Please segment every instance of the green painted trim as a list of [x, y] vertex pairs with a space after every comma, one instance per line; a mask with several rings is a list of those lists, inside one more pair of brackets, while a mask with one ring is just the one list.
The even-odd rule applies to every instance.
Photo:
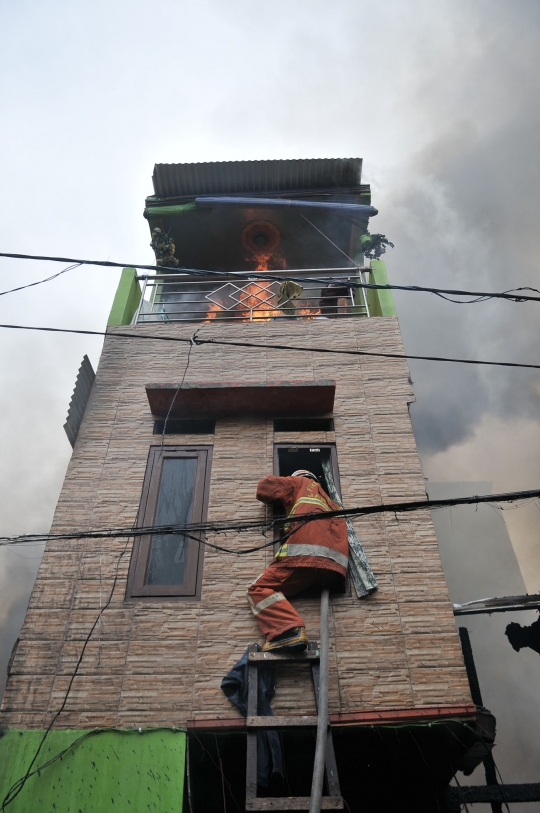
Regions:
[[194, 201], [186, 204], [146, 207], [143, 213], [144, 217], [148, 219], [154, 219], [162, 217], [174, 217], [183, 215], [198, 209]]
[[131, 323], [139, 305], [141, 299], [142, 293], [140, 286], [137, 280], [137, 271], [133, 268], [124, 268], [122, 272], [108, 320], [107, 325], [126, 325]]
[[[378, 302], [378, 312], [371, 315], [388, 316], [396, 316], [396, 311], [391, 291], [389, 290], [374, 290], [370, 293], [376, 294]], [[376, 284], [384, 285], [388, 285], [388, 281], [385, 264], [382, 260], [371, 260], [372, 278], [371, 281]]]
[[[96, 729], [92, 730], [50, 730], [34, 767], [40, 767], [65, 750], [62, 757], [29, 778], [20, 793], [6, 809], [10, 813], [102, 813], [107, 810], [116, 813], [181, 813], [183, 804], [186, 740], [186, 732], [172, 729], [120, 730]], [[11, 785], [25, 775], [45, 732], [38, 730], [13, 729], [6, 731], [0, 741], [0, 805]]]

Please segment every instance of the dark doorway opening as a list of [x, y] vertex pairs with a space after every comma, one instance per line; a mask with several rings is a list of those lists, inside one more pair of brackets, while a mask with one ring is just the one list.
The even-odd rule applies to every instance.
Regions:
[[274, 473], [280, 476], [291, 476], [297, 469], [306, 469], [317, 476], [324, 490], [328, 492], [328, 486], [322, 465], [323, 461], [330, 461], [332, 469], [332, 476], [336, 487], [340, 492], [339, 476], [335, 444], [275, 444]]
[[[350, 813], [383, 813], [410, 809], [418, 813], [441, 813], [445, 808], [446, 789], [462, 758], [478, 739], [478, 735], [470, 725], [462, 721], [447, 720], [428, 724], [373, 726], [332, 730], [341, 790]], [[191, 813], [244, 813], [245, 804], [246, 738], [242, 732], [191, 732], [188, 737], [188, 769], [186, 782]], [[292, 732], [282, 731], [286, 781], [278, 787], [259, 789], [258, 796], [309, 796], [313, 769], [314, 731]]]

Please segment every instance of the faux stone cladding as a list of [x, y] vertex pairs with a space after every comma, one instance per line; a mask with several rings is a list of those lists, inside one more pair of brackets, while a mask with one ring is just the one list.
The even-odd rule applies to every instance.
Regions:
[[[119, 726], [183, 726], [189, 719], [234, 717], [237, 713], [220, 690], [220, 680], [252, 641], [261, 639], [245, 598], [246, 588], [264, 569], [273, 556], [269, 549], [244, 556], [205, 550], [201, 599], [124, 601], [132, 541], [119, 540], [50, 542], [46, 548], [27, 613], [3, 703], [3, 725], [43, 729], [61, 703], [84, 642], [101, 606], [108, 600], [117, 567], [119, 576], [113, 598], [92, 635], [58, 725], [65, 727]], [[214, 445], [209, 507], [209, 519], [237, 519], [264, 515], [265, 508], [254, 499], [257, 481], [272, 470], [274, 442], [336, 442], [343, 498], [346, 506], [425, 499], [425, 488], [408, 412], [408, 403], [414, 400], [405, 360], [205, 345], [193, 348], [186, 382], [262, 382], [266, 380], [336, 380], [335, 433], [274, 433], [272, 421], [242, 418], [217, 421], [215, 436], [166, 436], [167, 445]], [[380, 591], [360, 602], [354, 594], [332, 598], [330, 712], [413, 707], [470, 702], [469, 689], [432, 523], [428, 511], [402, 515], [381, 514], [354, 520], [355, 528], [378, 580]], [[105, 341], [97, 375], [55, 513], [52, 532], [133, 525], [137, 514], [149, 448], [157, 443], [144, 387], [147, 382], [180, 382], [186, 365], [188, 344], [108, 337]], [[397, 318], [382, 318], [203, 325], [200, 338], [399, 353], [403, 351]], [[275, 713], [315, 713], [310, 677], [303, 666], [280, 669], [274, 706]], [[129, 328], [141, 335], [190, 336], [185, 325], [152, 324]], [[311, 639], [319, 636], [318, 600], [298, 600]], [[228, 534], [218, 539], [228, 547], [249, 547], [265, 541], [259, 534]]]

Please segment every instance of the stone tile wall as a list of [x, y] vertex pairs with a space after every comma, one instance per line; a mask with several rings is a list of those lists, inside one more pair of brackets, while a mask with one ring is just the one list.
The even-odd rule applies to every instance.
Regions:
[[[236, 716], [219, 688], [220, 680], [248, 645], [259, 637], [244, 596], [247, 585], [262, 572], [273, 554], [268, 549], [244, 557], [205, 550], [202, 599], [124, 601], [131, 542], [120, 540], [49, 542], [43, 557], [4, 698], [2, 724], [42, 729], [61, 703], [85, 640], [119, 573], [111, 603], [93, 633], [58, 725], [66, 727], [115, 726], [182, 726], [190, 719]], [[259, 516], [267, 509], [254, 499], [257, 481], [273, 469], [273, 442], [336, 442], [344, 505], [351, 506], [425, 498], [424, 482], [408, 413], [408, 403], [414, 399], [405, 360], [205, 345], [194, 347], [185, 381], [211, 382], [336, 379], [335, 433], [275, 433], [271, 421], [241, 418], [217, 421], [215, 436], [166, 436], [167, 445], [214, 445], [208, 518], [231, 519]], [[357, 519], [353, 522], [381, 587], [377, 593], [360, 602], [354, 594], [332, 598], [330, 712], [413, 707], [470, 702], [468, 684], [429, 512], [397, 516], [386, 514]], [[136, 519], [149, 447], [158, 443], [144, 388], [145, 383], [180, 382], [186, 365], [188, 344], [124, 339], [107, 337], [95, 382], [59, 500], [52, 528], [53, 532], [132, 525]], [[367, 351], [403, 352], [397, 318], [384, 318], [203, 325], [199, 335], [204, 338]], [[314, 713], [310, 677], [301, 666], [280, 671], [274, 712]], [[136, 326], [138, 335], [190, 336], [186, 324]], [[299, 600], [310, 637], [318, 638], [318, 600]], [[246, 547], [263, 542], [262, 536], [231, 534], [220, 539], [230, 547]]]

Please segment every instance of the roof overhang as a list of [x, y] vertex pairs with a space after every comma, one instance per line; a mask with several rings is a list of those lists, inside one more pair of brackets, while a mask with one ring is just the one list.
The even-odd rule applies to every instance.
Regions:
[[272, 381], [261, 383], [185, 383], [179, 390], [179, 384], [146, 384], [146, 392], [152, 414], [157, 418], [207, 418], [250, 416], [266, 417], [323, 416], [333, 412], [336, 382], [331, 380], [317, 381]]
[[156, 164], [154, 168], [153, 181], [155, 195], [160, 198], [214, 194], [234, 194], [252, 192], [339, 188], [359, 185], [361, 181], [362, 159], [358, 158], [332, 159], [263, 160], [166, 164]]

